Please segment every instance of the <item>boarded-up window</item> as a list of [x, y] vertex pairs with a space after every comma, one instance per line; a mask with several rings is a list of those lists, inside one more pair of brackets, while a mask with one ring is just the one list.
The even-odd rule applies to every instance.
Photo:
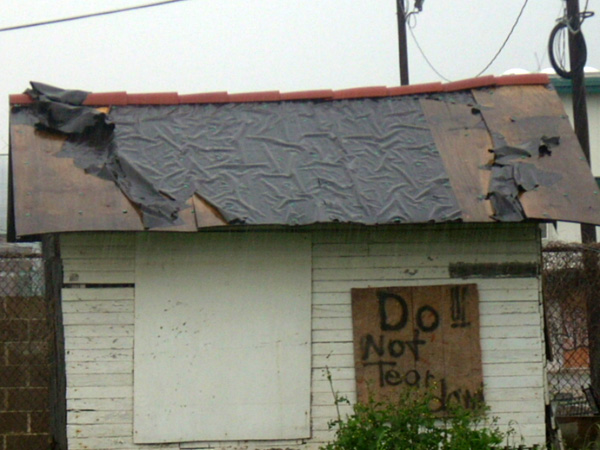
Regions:
[[136, 443], [306, 438], [310, 436], [310, 332], [311, 296], [310, 241], [307, 235], [287, 233], [203, 233], [191, 235], [149, 233], [138, 238], [136, 264], [134, 385], [134, 438]]
[[479, 327], [478, 298], [476, 284], [444, 286], [371, 288], [352, 290], [352, 308], [357, 392], [359, 401], [366, 401], [370, 395], [377, 399], [394, 399], [404, 387], [414, 387], [433, 390], [436, 400], [434, 408], [439, 411], [444, 411], [449, 401], [456, 400], [466, 406], [472, 405], [474, 399], [481, 395], [482, 385], [482, 372]]

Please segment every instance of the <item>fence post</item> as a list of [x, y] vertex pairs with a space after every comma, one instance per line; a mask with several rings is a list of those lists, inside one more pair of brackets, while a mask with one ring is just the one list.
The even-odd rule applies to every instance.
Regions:
[[66, 402], [66, 375], [65, 362], [64, 331], [62, 317], [61, 289], [62, 283], [62, 267], [58, 235], [45, 235], [42, 240], [42, 254], [44, 259], [45, 291], [46, 303], [49, 309], [54, 338], [52, 355], [53, 360], [51, 365], [53, 369], [50, 386], [50, 430], [53, 442], [53, 450], [67, 450], [67, 436], [66, 425], [67, 421]]

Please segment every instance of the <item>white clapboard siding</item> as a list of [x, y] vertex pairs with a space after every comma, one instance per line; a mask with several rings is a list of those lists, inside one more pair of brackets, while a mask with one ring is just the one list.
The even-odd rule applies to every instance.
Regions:
[[[394, 230], [314, 233], [313, 241], [313, 432], [328, 433], [328, 422], [336, 418], [331, 387], [340, 395], [355, 399], [353, 366], [352, 327], [349, 292], [351, 288], [403, 285], [412, 286], [477, 282], [480, 300], [482, 357], [486, 400], [502, 425], [514, 422], [523, 425], [520, 430], [527, 444], [544, 443], [544, 403], [543, 348], [539, 280], [534, 278], [450, 279], [448, 267], [450, 263], [539, 262], [539, 243], [535, 240], [536, 230], [532, 227], [501, 227], [497, 234], [485, 226], [439, 232], [434, 228], [429, 232], [400, 233]], [[326, 368], [330, 370], [332, 381], [328, 381]], [[526, 400], [528, 407], [518, 408]]]
[[[65, 324], [65, 354], [67, 374], [67, 432], [70, 448], [107, 449], [134, 449], [132, 434], [133, 398], [133, 364], [134, 288], [64, 288], [62, 292], [63, 300], [63, 317]], [[103, 251], [98, 247], [97, 252]]]
[[[61, 238], [61, 249], [65, 270], [63, 302], [68, 389], [67, 394], [69, 449], [121, 450], [178, 449], [195, 450], [209, 448], [224, 450], [287, 448], [293, 450], [314, 450], [335, 436], [328, 424], [337, 417], [333, 391], [351, 402], [356, 401], [350, 288], [477, 283], [480, 301], [482, 362], [484, 378], [484, 394], [492, 414], [504, 429], [515, 428], [514, 442], [528, 445], [543, 443], [545, 439], [544, 416], [544, 353], [539, 279], [535, 278], [450, 278], [448, 267], [450, 263], [538, 263], [540, 249], [535, 225], [495, 224], [487, 225], [437, 227], [431, 225], [378, 229], [363, 228], [311, 231], [312, 247], [312, 349], [311, 408], [312, 438], [306, 441], [210, 442], [152, 445], [133, 445], [133, 357], [135, 274], [135, 235], [123, 233], [87, 233], [66, 235]], [[349, 405], [341, 405], [342, 415], [352, 412]]]
[[70, 425], [95, 424], [125, 424], [132, 423], [133, 418], [132, 411], [124, 410], [118, 411], [69, 411], [67, 415], [67, 420]]
[[130, 233], [83, 233], [81, 234], [70, 234], [61, 236], [61, 254], [63, 261], [63, 280], [66, 285], [97, 284], [133, 284], [135, 280], [135, 246], [134, 235]]

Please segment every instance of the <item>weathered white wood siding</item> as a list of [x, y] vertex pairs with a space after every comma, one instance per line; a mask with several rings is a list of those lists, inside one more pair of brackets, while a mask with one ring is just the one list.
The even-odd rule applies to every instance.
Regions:
[[[448, 266], [451, 262], [539, 262], [538, 232], [535, 225], [452, 226], [403, 227], [378, 230], [354, 229], [310, 231], [312, 242], [312, 439], [307, 441], [286, 441], [209, 443], [214, 448], [268, 448], [313, 449], [333, 437], [327, 423], [337, 417], [326, 369], [331, 371], [334, 389], [351, 400], [355, 398], [350, 289], [355, 287], [465, 283], [463, 279], [450, 278]], [[192, 443], [153, 445], [133, 445], [133, 343], [135, 279], [135, 236], [131, 234], [74, 234], [61, 237], [61, 247], [65, 270], [63, 295], [67, 361], [67, 384], [68, 432], [70, 449], [154, 449], [159, 448], [198, 449], [208, 447], [208, 443]], [[468, 279], [479, 287], [483, 368], [486, 401], [502, 426], [510, 423], [523, 437], [527, 445], [544, 442], [545, 361], [539, 279], [533, 278], [510, 278]]]

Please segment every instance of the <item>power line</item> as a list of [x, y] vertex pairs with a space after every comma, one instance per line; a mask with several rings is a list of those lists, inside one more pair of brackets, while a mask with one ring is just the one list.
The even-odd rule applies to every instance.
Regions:
[[517, 17], [510, 31], [499, 49], [491, 60], [476, 76], [477, 78], [481, 75], [490, 67], [500, 54], [506, 45], [508, 41], [513, 33], [527, 5], [529, 0], [525, 0]]
[[30, 28], [65, 22], [72, 21], [113, 14], [130, 11], [154, 7], [159, 6], [186, 1], [189, 0], [166, 0], [162, 1], [118, 9], [86, 14], [64, 18], [51, 20], [13, 26], [2, 28], [0, 28], [0, 32], [12, 31], [21, 29]]
[[409, 26], [408, 28], [415, 43], [417, 47], [417, 48], [424, 59], [431, 69], [441, 78], [445, 81], [450, 82], [450, 80], [443, 75], [435, 68], [426, 55], [420, 45], [414, 33], [413, 32], [413, 27]]

